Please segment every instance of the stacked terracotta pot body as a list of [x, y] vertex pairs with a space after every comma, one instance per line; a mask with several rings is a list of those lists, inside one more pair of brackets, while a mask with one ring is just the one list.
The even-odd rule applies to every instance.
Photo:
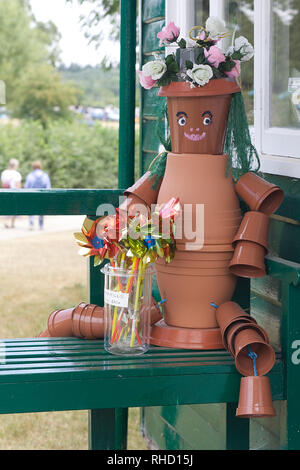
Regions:
[[226, 129], [232, 94], [240, 91], [236, 83], [228, 79], [213, 80], [203, 87], [191, 88], [189, 84], [183, 82], [173, 83], [161, 89], [160, 95], [167, 97], [172, 146], [172, 153], [168, 154], [165, 174], [158, 195], [158, 204], [166, 203], [171, 197], [178, 197], [182, 207], [182, 217], [176, 223], [176, 238], [177, 250], [174, 260], [168, 265], [158, 260], [156, 265], [158, 286], [162, 297], [167, 299], [164, 309], [164, 322], [152, 329], [152, 344], [197, 349], [219, 349], [223, 348], [220, 332], [216, 320], [215, 309], [210, 305], [212, 301], [220, 304], [231, 299], [235, 289], [237, 277], [229, 271], [229, 264], [233, 255], [232, 241], [242, 220], [240, 207], [231, 175], [226, 177], [227, 156], [223, 154]]
[[273, 368], [275, 361], [275, 353], [269, 342], [268, 336], [265, 330], [247, 313], [237, 304], [231, 301], [223, 304], [216, 311], [216, 318], [221, 330], [222, 338], [224, 346], [233, 356], [237, 370], [244, 376], [241, 381], [240, 396], [239, 403], [236, 415], [239, 417], [271, 417], [275, 416], [275, 411], [272, 404], [272, 398], [269, 380], [265, 375]]

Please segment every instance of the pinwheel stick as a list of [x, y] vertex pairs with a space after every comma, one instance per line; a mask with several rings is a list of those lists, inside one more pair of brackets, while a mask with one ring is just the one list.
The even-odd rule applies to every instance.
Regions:
[[[139, 266], [140, 259], [134, 258], [130, 275], [127, 284], [125, 293], [130, 293], [132, 289], [135, 276], [136, 273]], [[118, 334], [122, 319], [125, 312], [125, 308], [123, 308], [120, 313], [119, 317], [112, 332], [111, 344], [112, 344], [117, 340], [118, 336]]]

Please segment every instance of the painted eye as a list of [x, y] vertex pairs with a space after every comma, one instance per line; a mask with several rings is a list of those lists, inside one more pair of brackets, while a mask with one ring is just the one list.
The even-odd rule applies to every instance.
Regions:
[[183, 116], [179, 118], [178, 123], [180, 126], [185, 126], [187, 121], [185, 117]]
[[203, 124], [206, 126], [210, 125], [212, 122], [212, 118], [208, 117], [205, 117], [203, 121]]

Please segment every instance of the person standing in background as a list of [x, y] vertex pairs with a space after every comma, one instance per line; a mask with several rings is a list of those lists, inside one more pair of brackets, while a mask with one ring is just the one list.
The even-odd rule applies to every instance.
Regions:
[[[33, 171], [27, 175], [25, 184], [24, 189], [51, 189], [51, 184], [49, 176], [46, 172], [43, 171], [41, 161], [34, 161], [32, 164]], [[34, 225], [34, 216], [29, 216], [29, 229], [33, 231]], [[39, 227], [42, 231], [44, 227], [44, 216], [40, 215], [39, 218]]]
[[[2, 172], [1, 177], [2, 188], [7, 189], [20, 189], [21, 187], [22, 178], [21, 174], [18, 170], [19, 166], [19, 163], [17, 159], [11, 159], [8, 164], [8, 168]], [[5, 218], [6, 220], [4, 224], [6, 228], [15, 228], [15, 222], [16, 216], [6, 216]], [[7, 224], [9, 219], [11, 219], [11, 225]]]

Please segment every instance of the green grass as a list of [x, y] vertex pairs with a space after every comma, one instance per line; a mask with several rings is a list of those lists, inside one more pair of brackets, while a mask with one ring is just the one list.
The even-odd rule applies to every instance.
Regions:
[[[86, 280], [87, 276], [86, 261], [77, 254], [78, 249], [71, 232], [61, 232], [0, 242], [0, 293], [2, 302], [0, 328], [0, 338], [11, 338], [34, 337], [47, 328], [47, 319], [52, 311], [59, 308], [68, 308], [87, 300]], [[0, 415], [0, 450], [86, 450], [88, 446], [88, 411], [69, 411], [62, 412], [4, 415]], [[145, 443], [139, 432], [139, 409], [130, 409], [129, 416], [128, 449], [135, 450], [147, 449]]]

